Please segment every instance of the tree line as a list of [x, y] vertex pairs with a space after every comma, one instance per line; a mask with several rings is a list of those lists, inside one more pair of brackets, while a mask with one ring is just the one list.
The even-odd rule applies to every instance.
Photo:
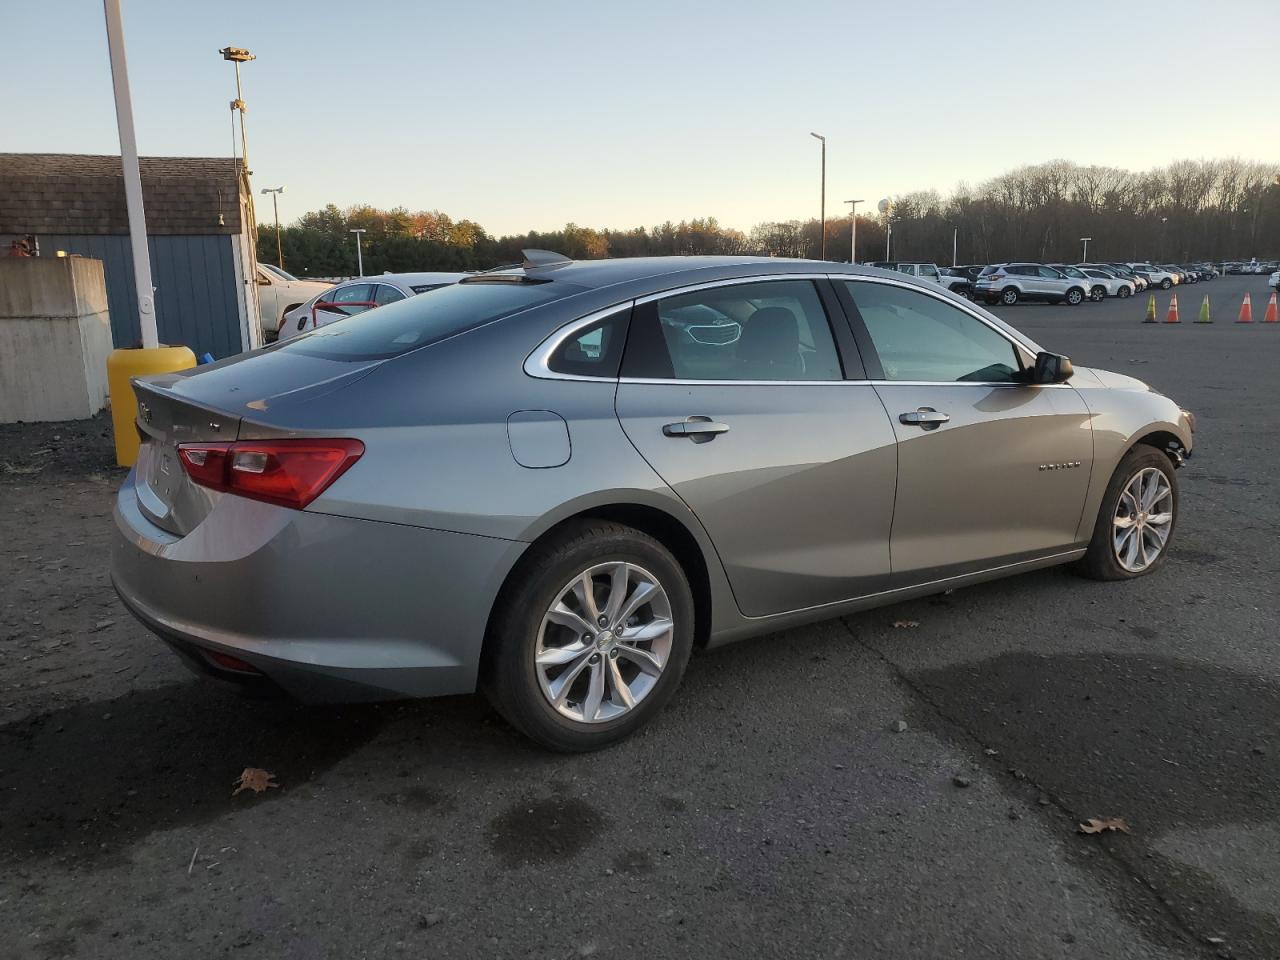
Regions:
[[[1018, 168], [973, 187], [962, 182], [948, 197], [928, 189], [894, 197], [887, 217], [873, 209], [857, 216], [858, 262], [886, 259], [952, 263], [953, 241], [959, 263], [989, 263], [1015, 259], [1074, 262], [1081, 257], [1081, 237], [1090, 237], [1090, 259], [1176, 261], [1280, 257], [1280, 164], [1225, 160], [1184, 161], [1142, 172], [1056, 161]], [[712, 217], [627, 229], [598, 229], [570, 223], [560, 230], [495, 237], [471, 219], [455, 220], [440, 211], [382, 210], [364, 205], [341, 209], [333, 205], [306, 214], [280, 232], [285, 268], [302, 276], [333, 277], [354, 275], [356, 267], [354, 228], [366, 231], [361, 236], [365, 273], [476, 270], [520, 261], [522, 248], [552, 249], [575, 259], [679, 255], [754, 255], [819, 258], [824, 233], [818, 218], [759, 223], [746, 233], [722, 225]], [[850, 256], [850, 216], [829, 210], [825, 227], [826, 259], [847, 261]], [[276, 262], [275, 225], [259, 224], [259, 259]]]

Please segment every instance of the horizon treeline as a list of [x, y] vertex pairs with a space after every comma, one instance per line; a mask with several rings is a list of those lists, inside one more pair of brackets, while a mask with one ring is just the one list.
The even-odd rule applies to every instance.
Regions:
[[[857, 217], [858, 260], [917, 260], [951, 264], [954, 232], [958, 263], [991, 263], [1015, 259], [1076, 262], [1081, 256], [1081, 237], [1090, 237], [1089, 259], [1171, 261], [1274, 258], [1280, 255], [1280, 164], [1221, 159], [1185, 160], [1144, 172], [1055, 161], [1021, 167], [973, 187], [961, 182], [947, 197], [932, 189], [893, 196], [891, 249], [886, 257], [887, 220], [873, 209]], [[351, 276], [357, 270], [353, 228], [361, 228], [365, 273], [482, 269], [520, 261], [522, 248], [552, 249], [575, 259], [681, 255], [754, 255], [819, 258], [822, 232], [817, 218], [758, 223], [745, 233], [707, 217], [622, 229], [585, 227], [570, 223], [558, 230], [494, 237], [473, 220], [457, 219], [439, 211], [382, 210], [362, 204], [342, 210], [332, 204], [304, 215], [281, 231], [285, 269], [302, 276]], [[826, 259], [850, 260], [850, 217], [830, 209], [826, 226]], [[274, 224], [259, 224], [258, 255], [263, 262], [275, 263], [276, 243]]]

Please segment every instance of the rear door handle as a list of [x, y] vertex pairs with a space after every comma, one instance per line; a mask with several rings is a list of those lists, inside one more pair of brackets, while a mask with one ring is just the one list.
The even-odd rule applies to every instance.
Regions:
[[707, 417], [701, 416], [692, 416], [683, 421], [667, 424], [662, 427], [663, 434], [668, 437], [687, 438], [696, 443], [703, 443], [711, 441], [717, 436], [729, 432], [729, 425], [714, 421]]
[[938, 412], [932, 408], [922, 407], [915, 411], [900, 413], [899, 420], [902, 424], [919, 426], [927, 430], [934, 429], [943, 424], [949, 422], [949, 415]]

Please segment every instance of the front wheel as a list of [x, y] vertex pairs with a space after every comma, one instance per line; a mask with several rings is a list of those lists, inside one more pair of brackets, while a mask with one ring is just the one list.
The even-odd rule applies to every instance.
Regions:
[[1130, 297], [1133, 292], [1129, 286], [1125, 285], [1120, 287], [1117, 295], [1122, 299]]
[[1084, 298], [1084, 294], [1082, 290], [1078, 288], [1072, 288], [1067, 291], [1065, 299], [1067, 304], [1075, 306], [1081, 303]]
[[1080, 571], [1093, 579], [1104, 580], [1129, 579], [1149, 573], [1163, 562], [1176, 525], [1179, 497], [1177, 481], [1172, 464], [1167, 456], [1153, 447], [1139, 443], [1121, 460], [1105, 492], [1088, 551], [1079, 564]]
[[1172, 287], [1173, 283], [1171, 279], [1167, 277], [1161, 281], [1160, 286], [1162, 290], [1168, 290]]
[[567, 753], [600, 749], [632, 734], [654, 718], [678, 687], [694, 642], [694, 606], [688, 581], [678, 562], [664, 546], [641, 531], [612, 522], [592, 521], [574, 525], [528, 551], [501, 594], [482, 657], [481, 685], [496, 709], [517, 729], [546, 747]]

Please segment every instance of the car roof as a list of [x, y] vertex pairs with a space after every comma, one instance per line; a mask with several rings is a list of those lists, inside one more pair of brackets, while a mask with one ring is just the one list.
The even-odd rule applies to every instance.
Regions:
[[696, 275], [745, 276], [796, 273], [834, 273], [883, 277], [888, 271], [877, 268], [840, 262], [752, 256], [672, 256], [585, 260], [567, 260], [555, 265], [502, 268], [471, 276], [468, 280], [524, 275], [539, 280], [561, 280], [592, 289], [636, 282], [650, 281], [655, 290], [677, 285], [682, 278]]

